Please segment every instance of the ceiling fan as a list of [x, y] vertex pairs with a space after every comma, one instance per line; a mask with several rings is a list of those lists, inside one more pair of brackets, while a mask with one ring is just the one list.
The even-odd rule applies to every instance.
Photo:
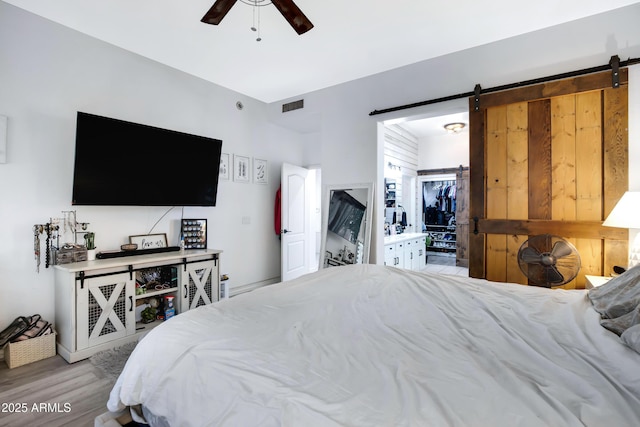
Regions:
[[[271, 0], [271, 2], [299, 35], [303, 34], [313, 28], [313, 24], [308, 19], [292, 0]], [[214, 4], [201, 20], [201, 22], [214, 25], [218, 25], [236, 2], [238, 0], [216, 0]], [[248, 2], [246, 4], [252, 4]]]

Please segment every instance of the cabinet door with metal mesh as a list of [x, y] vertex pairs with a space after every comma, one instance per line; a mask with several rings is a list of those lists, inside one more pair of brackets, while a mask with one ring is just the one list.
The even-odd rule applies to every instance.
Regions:
[[186, 271], [183, 271], [183, 278], [182, 283], [183, 289], [182, 294], [182, 311], [193, 309], [200, 306], [209, 304], [218, 300], [218, 281], [217, 270], [213, 261], [204, 261], [186, 265]]
[[82, 349], [97, 345], [129, 335], [135, 331], [135, 314], [134, 307], [135, 303], [133, 293], [134, 286], [129, 273], [124, 273], [81, 280], [76, 281], [78, 303], [77, 308], [77, 349]]

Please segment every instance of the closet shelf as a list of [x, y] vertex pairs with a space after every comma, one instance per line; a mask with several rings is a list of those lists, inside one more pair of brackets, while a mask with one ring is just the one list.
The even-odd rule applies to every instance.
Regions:
[[431, 245], [427, 247], [427, 251], [431, 250], [436, 251], [452, 252], [456, 251], [456, 226], [428, 224], [425, 226], [427, 234], [431, 237]]

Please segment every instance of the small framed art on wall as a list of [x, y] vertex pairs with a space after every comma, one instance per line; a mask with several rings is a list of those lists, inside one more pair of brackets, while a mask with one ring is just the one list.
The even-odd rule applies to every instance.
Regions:
[[233, 176], [235, 182], [250, 182], [250, 158], [245, 156], [235, 155], [234, 153], [234, 161]]
[[254, 182], [260, 184], [268, 184], [268, 164], [267, 160], [255, 158], [253, 160], [253, 167], [254, 171], [253, 172]]

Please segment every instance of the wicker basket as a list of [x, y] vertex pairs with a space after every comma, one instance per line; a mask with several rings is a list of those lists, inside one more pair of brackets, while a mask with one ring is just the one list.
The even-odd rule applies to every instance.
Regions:
[[14, 368], [50, 357], [55, 356], [56, 352], [56, 333], [54, 333], [17, 342], [6, 344], [4, 348], [4, 356], [5, 362], [10, 369]]

